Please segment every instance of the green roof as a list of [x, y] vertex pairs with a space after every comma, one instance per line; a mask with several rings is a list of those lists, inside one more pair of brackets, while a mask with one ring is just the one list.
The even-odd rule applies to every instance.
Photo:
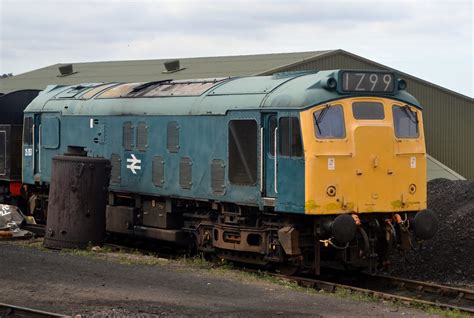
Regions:
[[0, 93], [6, 93], [21, 89], [43, 89], [48, 85], [71, 85], [89, 82], [141, 82], [156, 81], [168, 79], [189, 79], [246, 76], [265, 73], [283, 66], [302, 62], [334, 51], [313, 51], [311, 52], [287, 53], [231, 56], [204, 57], [192, 58], [179, 58], [181, 70], [169, 73], [165, 72], [164, 63], [173, 59], [137, 60], [78, 63], [73, 63], [73, 74], [66, 76], [60, 76], [58, 68], [61, 64], [57, 64], [0, 80]]
[[[146, 83], [122, 84], [105, 88], [99, 95], [88, 96], [89, 91], [97, 93], [95, 84], [84, 84], [77, 86], [51, 86], [42, 93], [26, 108], [25, 112], [60, 112], [64, 115], [89, 115], [94, 116], [134, 114], [141, 115], [220, 115], [232, 110], [279, 109], [298, 110], [350, 96], [367, 96], [371, 93], [340, 93], [335, 89], [326, 89], [325, 84], [329, 78], [338, 78], [342, 77], [340, 69], [330, 71], [296, 72], [278, 73], [272, 76], [262, 76], [240, 77], [221, 80], [191, 81], [156, 82]], [[398, 100], [420, 108], [416, 99], [404, 90], [396, 90], [392, 93], [380, 94], [373, 95]], [[204, 91], [198, 88], [204, 84]], [[170, 87], [163, 90], [163, 86]], [[180, 93], [182, 89], [184, 94]]]

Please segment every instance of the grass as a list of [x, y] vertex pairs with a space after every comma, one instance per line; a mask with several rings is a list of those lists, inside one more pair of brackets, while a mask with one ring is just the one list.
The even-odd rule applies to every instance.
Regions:
[[136, 250], [130, 250], [114, 249], [107, 246], [102, 247], [94, 246], [90, 246], [85, 249], [65, 249], [61, 250], [61, 254], [81, 256], [82, 257], [92, 257], [102, 259], [109, 261], [114, 261], [126, 265], [151, 265], [149, 266], [163, 265], [167, 264], [169, 260], [151, 255], [145, 255]]
[[50, 250], [44, 247], [43, 244], [43, 238], [31, 238], [33, 239], [21, 240], [9, 240], [4, 242], [4, 243], [16, 245], [21, 246], [27, 248], [33, 248], [38, 249], [44, 251], [50, 251]]
[[[229, 262], [221, 259], [217, 261], [210, 262], [201, 254], [189, 257], [185, 255], [177, 259], [168, 259], [162, 258], [152, 255], [146, 255], [137, 250], [129, 249], [120, 249], [112, 248], [107, 246], [101, 247], [88, 246], [88, 248], [82, 250], [78, 249], [64, 249], [59, 252], [64, 255], [73, 255], [81, 257], [91, 257], [127, 265], [169, 266], [178, 271], [187, 271], [194, 270], [198, 271], [203, 270], [227, 279], [236, 279], [244, 283], [265, 283], [277, 285], [292, 290], [312, 294], [318, 294], [333, 295], [341, 298], [367, 302], [380, 302], [381, 298], [376, 296], [341, 288], [337, 288], [334, 293], [301, 286], [297, 282], [276, 277], [266, 272], [249, 272], [243, 271]], [[462, 313], [457, 310], [452, 310], [431, 306], [419, 304], [407, 304], [400, 301], [383, 301], [393, 308], [408, 307], [420, 310], [433, 315], [440, 315], [451, 318], [458, 318], [473, 317], [468, 314]], [[41, 237], [28, 240], [9, 241], [4, 243], [13, 244], [27, 248], [33, 248], [48, 252], [52, 251], [42, 246], [43, 240]]]

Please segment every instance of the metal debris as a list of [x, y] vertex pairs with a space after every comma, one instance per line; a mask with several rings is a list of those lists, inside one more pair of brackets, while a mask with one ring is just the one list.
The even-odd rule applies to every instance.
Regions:
[[26, 223], [26, 219], [22, 212], [16, 207], [11, 205], [0, 204], [0, 239], [10, 238], [29, 238], [33, 236], [33, 233], [27, 231], [20, 228], [22, 224]]

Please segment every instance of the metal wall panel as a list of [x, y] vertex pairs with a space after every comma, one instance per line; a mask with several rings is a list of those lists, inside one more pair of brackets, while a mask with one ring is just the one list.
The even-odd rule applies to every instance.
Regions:
[[[435, 158], [468, 179], [474, 179], [474, 126], [472, 122], [474, 118], [474, 100], [442, 89], [419, 80], [408, 78], [404, 78], [407, 82], [407, 91], [417, 98], [424, 107], [423, 113], [427, 152]], [[287, 69], [287, 71], [343, 69], [370, 69], [389, 70], [379, 65], [341, 53], [327, 56]]]

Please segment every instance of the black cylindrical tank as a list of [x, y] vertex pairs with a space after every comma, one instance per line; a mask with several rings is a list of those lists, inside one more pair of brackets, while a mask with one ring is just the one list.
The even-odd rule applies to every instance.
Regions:
[[85, 248], [89, 245], [98, 245], [103, 244], [105, 237], [105, 218], [107, 191], [110, 175], [110, 163], [108, 159], [66, 155], [53, 157], [46, 230], [44, 241], [44, 247], [55, 248]]

